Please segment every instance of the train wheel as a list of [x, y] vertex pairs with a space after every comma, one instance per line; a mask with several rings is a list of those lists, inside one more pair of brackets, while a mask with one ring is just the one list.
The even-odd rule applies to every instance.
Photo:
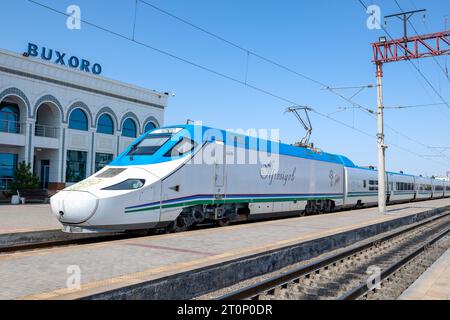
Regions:
[[175, 221], [171, 223], [167, 229], [166, 228], [167, 233], [177, 233], [186, 231], [190, 228], [189, 227], [186, 222], [185, 218], [180, 215]]
[[217, 223], [218, 226], [221, 227], [229, 226], [231, 223], [231, 221], [227, 219], [220, 219], [222, 220], [218, 220]]
[[311, 201], [308, 201], [306, 206], [305, 209], [305, 215], [309, 215], [308, 216], [313, 214], [314, 213], [314, 209], [313, 205]]
[[332, 212], [334, 208], [334, 204], [333, 201], [329, 200], [326, 200], [325, 208], [324, 209], [324, 213], [328, 214]]

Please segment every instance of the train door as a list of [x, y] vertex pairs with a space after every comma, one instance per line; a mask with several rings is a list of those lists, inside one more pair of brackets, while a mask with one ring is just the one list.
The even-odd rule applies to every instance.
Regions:
[[220, 199], [224, 198], [226, 190], [226, 182], [225, 171], [226, 165], [225, 167], [226, 152], [224, 143], [221, 141], [216, 141], [215, 154], [215, 164], [214, 193], [216, 199]]
[[343, 185], [343, 202], [342, 207], [344, 207], [347, 205], [349, 201], [348, 196], [349, 189], [348, 182], [349, 177], [348, 176], [348, 171], [346, 167], [344, 165], [343, 170], [343, 177], [342, 181]]
[[390, 200], [394, 193], [394, 180], [392, 175], [388, 174], [386, 174], [386, 204], [389, 204]]

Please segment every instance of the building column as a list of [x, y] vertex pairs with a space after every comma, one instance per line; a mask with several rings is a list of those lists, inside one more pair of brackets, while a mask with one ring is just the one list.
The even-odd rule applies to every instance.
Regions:
[[89, 174], [86, 175], [89, 176], [90, 176], [94, 174], [95, 172], [95, 149], [96, 151], [95, 144], [95, 130], [92, 130], [91, 128], [91, 136], [90, 155], [90, 159], [89, 157], [87, 161], [90, 162], [90, 169]]
[[62, 123], [59, 135], [60, 146], [58, 154], [58, 175], [60, 182], [61, 183], [65, 185], [66, 181], [66, 166], [67, 146], [66, 148], [67, 142], [67, 125], [63, 124]]
[[120, 153], [120, 142], [121, 132], [117, 131], [117, 138], [116, 153], [116, 157], [118, 157]]
[[24, 132], [26, 140], [24, 154], [24, 161], [29, 164], [31, 165], [31, 170], [33, 173], [34, 165], [34, 140], [35, 122], [30, 120], [27, 120], [25, 124]]

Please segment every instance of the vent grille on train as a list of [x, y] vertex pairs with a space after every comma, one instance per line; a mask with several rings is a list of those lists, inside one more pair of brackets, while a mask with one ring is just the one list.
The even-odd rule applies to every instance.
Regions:
[[118, 175], [127, 169], [125, 168], [111, 168], [95, 176], [98, 178], [110, 178], [114, 177]]

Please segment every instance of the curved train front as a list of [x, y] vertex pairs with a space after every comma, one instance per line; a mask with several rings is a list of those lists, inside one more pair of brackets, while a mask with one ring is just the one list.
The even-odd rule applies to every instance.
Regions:
[[92, 176], [59, 192], [51, 198], [51, 208], [53, 213], [63, 225], [64, 231], [77, 233], [118, 232], [165, 227], [172, 221], [161, 221], [160, 210], [147, 211], [137, 215], [127, 215], [126, 209], [141, 203], [153, 202], [156, 206], [160, 203], [162, 179], [168, 175], [189, 159], [196, 144], [193, 140], [187, 138], [191, 134], [182, 128], [166, 128], [154, 130], [140, 137], [113, 162]]

